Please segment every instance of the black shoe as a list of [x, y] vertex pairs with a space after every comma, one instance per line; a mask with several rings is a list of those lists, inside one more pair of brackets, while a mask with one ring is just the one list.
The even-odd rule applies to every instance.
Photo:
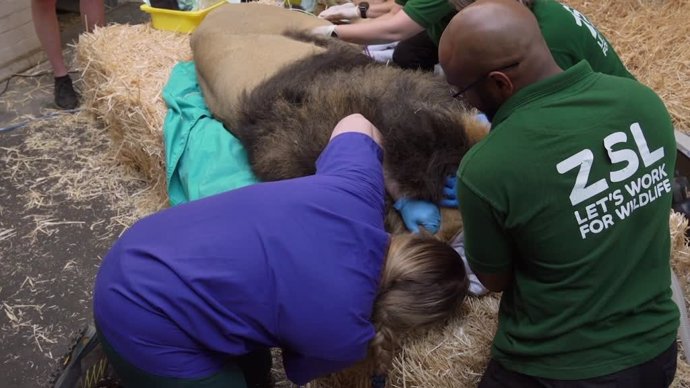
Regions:
[[247, 388], [272, 388], [276, 385], [271, 375], [272, 363], [272, 356], [269, 349], [261, 349], [248, 354], [234, 358], [235, 361], [241, 370], [244, 376]]
[[79, 103], [79, 96], [73, 87], [72, 81], [69, 75], [54, 78], [55, 83], [54, 92], [55, 104], [62, 109], [75, 109]]
[[92, 324], [84, 329], [67, 355], [64, 357], [59, 366], [60, 369], [51, 388], [86, 388], [109, 387], [118, 387], [119, 384], [103, 350], [96, 334], [96, 329]]

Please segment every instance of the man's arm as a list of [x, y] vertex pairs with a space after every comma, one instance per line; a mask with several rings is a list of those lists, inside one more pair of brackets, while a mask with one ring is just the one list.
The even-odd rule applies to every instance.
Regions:
[[[394, 1], [396, 0], [387, 0], [382, 2], [375, 2], [369, 1], [370, 6], [366, 14], [367, 18], [371, 18], [370, 19], [382, 17], [382, 16], [389, 17], [400, 11], [403, 8]], [[367, 0], [356, 0], [355, 4], [359, 5], [359, 3]]]
[[387, 1], [382, 3], [375, 4], [371, 4], [367, 13], [367, 18], [391, 17], [400, 11], [403, 8], [392, 0]]
[[390, 17], [380, 17], [369, 22], [335, 26], [335, 32], [339, 39], [349, 42], [359, 44], [375, 44], [388, 43], [403, 40], [411, 37], [425, 30], [422, 26], [418, 24], [403, 11], [396, 13]]
[[499, 221], [502, 216], [489, 203], [474, 192], [467, 183], [458, 178], [458, 196], [465, 237], [465, 250], [468, 262], [472, 270], [483, 285], [488, 289], [495, 292], [500, 292], [506, 290], [512, 282], [513, 278], [512, 259], [513, 255], [512, 244], [509, 237], [503, 229]]
[[[363, 0], [352, 3], [347, 3], [330, 7], [323, 11], [318, 16], [334, 23], [338, 23], [344, 20], [356, 20], [362, 18], [362, 14], [359, 8], [359, 3], [365, 0]], [[390, 17], [399, 11], [402, 7], [395, 3], [394, 0], [386, 0], [388, 1], [377, 3], [370, 3], [365, 15], [367, 19]]]

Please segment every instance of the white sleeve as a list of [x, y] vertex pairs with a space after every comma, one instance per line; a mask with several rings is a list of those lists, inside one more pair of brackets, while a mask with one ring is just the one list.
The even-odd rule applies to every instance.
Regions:
[[461, 232], [452, 240], [451, 245], [456, 252], [460, 255], [463, 261], [464, 266], [470, 282], [468, 293], [474, 296], [480, 296], [485, 294], [490, 291], [484, 287], [469, 266], [465, 255], [464, 240], [464, 234], [465, 233]]

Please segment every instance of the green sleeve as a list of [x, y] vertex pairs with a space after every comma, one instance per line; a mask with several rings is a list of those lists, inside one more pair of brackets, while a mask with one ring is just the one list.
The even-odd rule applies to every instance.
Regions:
[[479, 273], [499, 273], [511, 271], [512, 266], [512, 245], [509, 237], [502, 228], [500, 221], [503, 217], [487, 201], [483, 199], [472, 190], [469, 183], [458, 177], [458, 198], [462, 215], [465, 238], [466, 257], [472, 270]]
[[414, 22], [427, 29], [437, 24], [442, 23], [445, 17], [454, 12], [454, 10], [448, 0], [410, 0], [405, 3], [404, 1], [396, 0], [400, 5], [404, 4], [403, 10]]

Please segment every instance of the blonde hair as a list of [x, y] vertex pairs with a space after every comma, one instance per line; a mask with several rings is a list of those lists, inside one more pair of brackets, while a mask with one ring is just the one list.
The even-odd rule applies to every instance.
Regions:
[[447, 244], [429, 235], [400, 234], [392, 236], [381, 278], [380, 288], [374, 305], [373, 320], [376, 326], [376, 334], [370, 345], [376, 361], [376, 373], [383, 376], [391, 366], [400, 335], [413, 329], [422, 328], [433, 323], [443, 322], [454, 312], [466, 295], [469, 282], [461, 258], [455, 250]]
[[[463, 9], [476, 1], [477, 0], [449, 0], [449, 3], [458, 11], [462, 10]], [[516, 0], [520, 3], [531, 9], [533, 5], [534, 0]]]

